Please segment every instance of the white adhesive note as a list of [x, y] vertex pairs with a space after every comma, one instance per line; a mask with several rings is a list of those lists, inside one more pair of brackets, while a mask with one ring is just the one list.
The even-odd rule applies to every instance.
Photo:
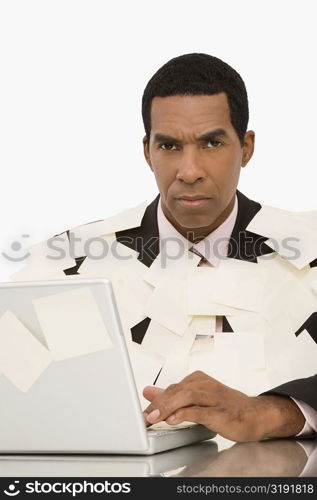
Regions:
[[75, 259], [70, 255], [69, 242], [66, 232], [60, 235], [41, 242], [28, 248], [26, 251], [25, 267], [16, 272], [12, 275], [10, 277], [12, 281], [32, 281], [46, 279], [55, 279], [55, 275], [61, 274], [65, 277], [63, 270], [70, 268], [76, 265]]
[[32, 334], [20, 321], [12, 312], [8, 310], [4, 313], [0, 319], [0, 371], [19, 389], [24, 392], [28, 391], [50, 364], [52, 361], [52, 355]]
[[191, 328], [195, 331], [196, 335], [212, 335], [216, 330], [216, 316], [207, 316], [201, 315], [203, 316], [193, 316], [193, 317], [190, 324]]
[[171, 350], [165, 360], [156, 384], [158, 387], [165, 388], [171, 384], [180, 382], [183, 378], [189, 374], [189, 357], [192, 346], [195, 339], [195, 331], [189, 326], [185, 330], [183, 337], [180, 337]]
[[311, 287], [317, 295], [317, 280], [315, 280], [311, 282]]
[[265, 332], [268, 327], [268, 324], [265, 318], [260, 314], [255, 312], [247, 311], [241, 311], [237, 310], [237, 314], [229, 317], [228, 321], [234, 332], [239, 331], [247, 332], [251, 331], [260, 331]]
[[131, 363], [136, 384], [139, 398], [142, 410], [143, 410], [151, 403], [143, 397], [143, 390], [145, 386], [152, 385], [160, 372], [164, 359], [157, 354], [152, 353], [145, 350], [142, 345], [140, 345], [132, 341], [128, 346], [128, 350]]
[[[210, 267], [198, 267], [190, 272], [187, 283], [189, 308], [192, 312], [192, 306], [198, 302], [210, 304], [214, 303], [245, 310], [256, 311], [260, 311], [262, 306], [263, 294], [263, 290], [266, 283], [267, 275], [266, 270], [254, 263], [232, 259], [226, 259], [221, 261], [220, 265], [216, 268]], [[214, 314], [213, 311], [208, 314]]]
[[158, 323], [182, 337], [191, 320], [191, 316], [187, 315], [186, 300], [186, 276], [182, 277], [176, 277], [172, 275], [162, 278], [159, 283], [150, 296], [145, 308], [145, 312], [146, 316], [154, 320]]
[[290, 319], [292, 327], [292, 332], [296, 332], [310, 316], [313, 313], [317, 311], [317, 298], [315, 292], [302, 284], [302, 283], [289, 280], [281, 285], [277, 290], [273, 291], [267, 301], [264, 302], [263, 306], [262, 313], [266, 320], [271, 322], [283, 312], [287, 312], [288, 318]]
[[144, 337], [142, 341], [142, 346], [145, 350], [163, 357], [166, 358], [178, 340], [179, 336], [170, 330], [161, 325], [155, 321], [151, 320]]
[[289, 335], [282, 349], [273, 353], [268, 361], [268, 372], [271, 384], [271, 387], [277, 386], [286, 382], [293, 380], [311, 376], [316, 373], [317, 361], [317, 344], [305, 329], [297, 337], [293, 334]]
[[269, 238], [265, 243], [291, 263], [291, 264], [300, 270], [314, 260], [317, 256], [317, 234], [316, 227], [312, 227], [310, 218], [297, 213], [292, 212], [273, 207], [263, 205], [261, 209], [255, 216], [247, 227], [247, 230]]
[[[115, 234], [105, 236], [99, 236], [98, 241], [94, 241], [94, 245], [91, 245], [91, 249], [79, 269], [80, 275], [86, 277], [96, 277], [105, 276], [111, 278], [115, 277], [122, 269], [130, 268], [132, 266], [137, 265], [145, 267], [144, 265], [137, 260], [138, 252], [118, 242], [115, 237]], [[99, 251], [93, 250], [96, 245], [100, 247]]]
[[265, 369], [266, 365], [264, 350], [264, 332], [222, 332], [214, 334], [215, 348], [215, 353], [218, 358], [223, 360], [227, 366], [229, 371], [234, 365], [235, 369], [240, 369], [246, 368]]
[[189, 374], [199, 370], [214, 378], [218, 378], [216, 377], [220, 375], [215, 371], [214, 350], [214, 338], [206, 338], [204, 339], [196, 339], [193, 344], [189, 356]]
[[75, 227], [70, 230], [72, 237], [77, 239], [76, 244], [76, 256], [78, 257], [86, 255], [85, 251], [89, 245], [91, 239], [97, 238], [100, 236], [105, 235], [140, 226], [147, 205], [147, 201], [143, 201], [143, 202], [106, 219], [90, 223]]
[[54, 360], [58, 361], [107, 349], [112, 348], [112, 342], [92, 293], [89, 288], [82, 287], [76, 289], [51, 295], [32, 300], [44, 335]]
[[171, 273], [175, 277], [181, 277], [191, 269], [197, 266], [201, 259], [201, 258], [192, 252], [187, 250], [181, 241], [167, 240], [161, 246], [161, 251], [151, 265], [147, 270], [144, 276], [144, 279], [153, 286], [157, 286], [167, 273], [170, 277]]
[[[220, 382], [232, 388], [246, 393], [250, 395], [256, 395], [270, 388], [265, 366], [263, 364], [264, 359], [263, 352], [263, 337], [258, 341], [252, 340], [250, 347], [249, 338], [240, 333], [238, 338], [236, 333], [216, 333], [216, 339], [200, 339], [195, 341], [191, 350], [189, 360], [189, 368], [190, 372], [200, 370]], [[244, 355], [239, 349], [245, 349], [246, 344], [251, 352], [246, 353], [246, 357], [255, 355], [255, 359], [250, 362], [246, 362]]]

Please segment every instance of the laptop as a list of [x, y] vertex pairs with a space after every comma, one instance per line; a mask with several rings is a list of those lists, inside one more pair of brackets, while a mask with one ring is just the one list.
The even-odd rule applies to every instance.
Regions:
[[[0, 441], [0, 453], [55, 454], [73, 453], [84, 454], [121, 454], [148, 455], [213, 438], [217, 433], [199, 424], [192, 424], [185, 428], [147, 429], [145, 424], [111, 281], [106, 278], [75, 278], [71, 279], [25, 282], [0, 283], [0, 316], [10, 311], [45, 348], [49, 349], [45, 328], [36, 306], [40, 299], [54, 299], [60, 294], [70, 293], [79, 297], [90, 295], [109, 338], [107, 348], [52, 361], [27, 390], [22, 390], [5, 375], [0, 374], [0, 412], [1, 418]], [[52, 311], [57, 318], [66, 303], [61, 304]], [[88, 324], [83, 335], [92, 335]], [[69, 331], [65, 330], [65, 340]], [[56, 337], [62, 332], [56, 331]], [[54, 336], [49, 340], [54, 343]]]

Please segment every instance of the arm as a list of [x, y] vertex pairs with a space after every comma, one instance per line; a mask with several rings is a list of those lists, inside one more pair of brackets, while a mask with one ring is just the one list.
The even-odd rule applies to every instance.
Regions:
[[[300, 400], [306, 403], [314, 409], [317, 410], [317, 375], [313, 375], [315, 376], [295, 380], [285, 383], [277, 387], [263, 393], [261, 394], [272, 394], [292, 397]], [[316, 360], [316, 366], [317, 364], [317, 358]]]
[[302, 433], [303, 428], [299, 433], [299, 437], [317, 437], [317, 375], [313, 375], [315, 376], [295, 380], [288, 382], [261, 394], [264, 395], [272, 395], [287, 396], [293, 400], [298, 405], [306, 420], [305, 429], [309, 431]]
[[197, 371], [184, 378], [180, 383], [171, 385], [165, 390], [154, 387], [145, 387], [143, 394], [151, 403], [145, 410], [147, 422], [151, 424], [164, 420], [168, 423], [174, 425], [184, 421], [196, 422], [202, 424], [228, 439], [239, 442], [256, 441], [267, 438], [294, 437], [300, 432], [304, 425], [305, 418], [295, 402], [288, 397], [272, 394], [266, 394], [254, 397], [250, 397], [223, 384], [202, 372]]

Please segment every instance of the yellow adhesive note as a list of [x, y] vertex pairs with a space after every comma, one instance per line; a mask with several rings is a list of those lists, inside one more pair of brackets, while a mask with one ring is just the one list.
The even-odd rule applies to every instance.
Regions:
[[38, 318], [48, 345], [53, 357], [56, 361], [96, 352], [104, 349], [108, 349], [112, 347], [112, 342], [92, 293], [88, 288], [82, 287], [73, 290], [50, 295], [32, 301], [34, 305]]
[[24, 392], [28, 391], [52, 361], [51, 353], [42, 345], [11, 311], [7, 310], [0, 319], [0, 371], [19, 389]]

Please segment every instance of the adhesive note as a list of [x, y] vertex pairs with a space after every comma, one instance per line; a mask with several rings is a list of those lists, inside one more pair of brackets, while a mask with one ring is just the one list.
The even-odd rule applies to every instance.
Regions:
[[271, 292], [271, 296], [267, 299], [263, 305], [262, 313], [266, 320], [271, 321], [280, 315], [281, 311], [286, 311], [291, 323], [294, 334], [309, 317], [313, 313], [317, 311], [317, 298], [314, 292], [300, 282], [294, 283], [291, 279], [281, 285], [277, 290]]
[[249, 332], [250, 331], [264, 331], [268, 328], [268, 324], [265, 318], [258, 313], [249, 311], [241, 311], [237, 310], [237, 314], [229, 317], [228, 321], [234, 332], [239, 331]]
[[[197, 267], [189, 273], [187, 281], [189, 310], [192, 312], [193, 308], [192, 306], [198, 302], [216, 303], [235, 308], [254, 311], [260, 311], [262, 307], [263, 291], [266, 282], [267, 276], [266, 270], [254, 263], [232, 259], [221, 260], [220, 264], [217, 268], [209, 267]], [[215, 315], [214, 311], [208, 313]]]
[[167, 240], [162, 243], [161, 247], [161, 251], [144, 274], [144, 279], [153, 286], [157, 286], [162, 278], [167, 274], [177, 277], [182, 276], [188, 272], [192, 268], [196, 267], [202, 258], [185, 248], [183, 243], [179, 240]]
[[182, 277], [166, 276], [160, 280], [160, 282], [150, 296], [145, 308], [145, 312], [146, 316], [154, 320], [158, 323], [182, 337], [191, 319], [186, 310], [186, 276]]
[[317, 293], [317, 280], [315, 280], [311, 282], [311, 286], [313, 290]]
[[189, 359], [189, 373], [199, 370], [216, 379], [219, 374], [215, 372], [214, 349], [214, 342], [213, 338], [206, 338], [204, 339], [196, 339], [193, 344], [190, 352]]
[[58, 361], [110, 348], [112, 347], [112, 342], [92, 293], [89, 288], [81, 287], [73, 290], [50, 295], [36, 299], [32, 301], [44, 335], [54, 360]]
[[167, 356], [174, 347], [179, 338], [179, 336], [170, 330], [161, 325], [154, 320], [151, 320], [144, 337], [142, 341], [142, 346], [145, 350], [159, 355], [166, 359]]
[[140, 226], [147, 205], [147, 201], [143, 201], [142, 203], [123, 211], [109, 218], [75, 227], [70, 230], [71, 235], [72, 238], [76, 238], [76, 256], [79, 257], [88, 254], [85, 252], [91, 240], [103, 235], [107, 235], [113, 233], [118, 232], [123, 230]]
[[215, 353], [218, 358], [225, 360], [226, 364], [230, 367], [234, 366], [240, 370], [244, 367], [260, 369], [265, 369], [266, 363], [264, 353], [264, 334], [261, 332], [226, 332], [216, 333], [214, 335], [215, 349]]
[[263, 257], [258, 259], [258, 265], [266, 268], [268, 279], [263, 295], [262, 315], [270, 322], [281, 314], [285, 310], [292, 322], [291, 330], [295, 332], [317, 308], [317, 301], [311, 283], [317, 276], [317, 269], [306, 266], [300, 270], [297, 269], [280, 256], [275, 255], [274, 258], [267, 260]]
[[81, 276], [90, 277], [96, 277], [105, 276], [111, 278], [117, 275], [118, 272], [124, 268], [128, 268], [134, 265], [145, 266], [137, 260], [138, 252], [118, 242], [114, 234], [107, 236], [99, 236], [97, 244], [99, 245], [103, 244], [104, 252], [93, 252], [89, 253], [79, 268], [79, 272]]
[[92, 259], [85, 259], [79, 270], [81, 277], [99, 277], [104, 276], [111, 280], [120, 315], [125, 331], [131, 339], [131, 332], [127, 331], [136, 324], [143, 320], [146, 316], [144, 312], [145, 305], [154, 288], [142, 278], [147, 268], [137, 259], [138, 253], [122, 244], [117, 242], [115, 238], [111, 236], [111, 238], [103, 237], [109, 241], [111, 250], [105, 258], [96, 260]]
[[317, 256], [317, 232], [312, 226], [307, 217], [288, 211], [264, 205], [247, 226], [247, 230], [269, 238], [265, 243], [282, 256], [298, 269], [301, 269], [314, 260]]
[[268, 372], [272, 386], [273, 387], [292, 380], [311, 376], [316, 373], [317, 359], [317, 345], [307, 331], [303, 330], [297, 337], [294, 334], [290, 335], [282, 350], [278, 351], [275, 355], [270, 358], [268, 362]]
[[58, 236], [53, 237], [30, 247], [26, 250], [26, 258], [25, 260], [26, 266], [13, 274], [10, 277], [12, 281], [30, 281], [46, 279], [50, 279], [50, 277], [60, 273], [65, 269], [71, 268], [76, 265], [75, 259], [70, 255], [69, 242], [66, 232]]
[[312, 270], [308, 265], [304, 267], [300, 270], [295, 267], [288, 261], [286, 259], [275, 253], [257, 257], [258, 265], [266, 269], [267, 276], [267, 280], [266, 285], [265, 294], [271, 294], [271, 292], [282, 284], [290, 280], [301, 281], [305, 281], [309, 274]]
[[292, 325], [291, 319], [287, 313], [281, 310], [278, 315], [271, 319], [267, 321], [267, 327], [265, 341], [265, 355], [267, 360], [273, 359], [280, 354], [278, 353], [283, 353], [286, 347], [292, 339], [291, 337], [294, 336], [295, 331]]
[[[238, 333], [239, 337], [234, 333], [216, 333], [216, 339], [200, 339], [195, 341], [191, 350], [189, 360], [189, 372], [200, 370], [220, 382], [232, 388], [247, 393], [245, 394], [254, 395], [269, 389], [269, 380], [266, 373], [266, 369], [263, 363], [264, 359], [263, 350], [263, 336], [258, 340], [252, 339], [250, 347], [249, 338], [242, 333]], [[251, 351], [250, 355], [256, 355], [253, 361], [246, 363], [243, 353], [238, 350], [244, 349], [246, 344]]]
[[52, 355], [32, 334], [20, 321], [12, 312], [8, 310], [4, 313], [0, 319], [0, 371], [19, 389], [23, 392], [27, 392], [46, 369], [52, 361]]
[[141, 345], [134, 342], [131, 342], [128, 346], [128, 350], [131, 363], [142, 410], [143, 410], [149, 405], [149, 401], [144, 398], [143, 393], [144, 386], [152, 385], [161, 369], [164, 360], [160, 355], [146, 351]]
[[193, 316], [192, 320], [190, 324], [192, 329], [194, 329], [196, 336], [199, 335], [212, 335], [216, 330], [216, 316], [207, 316], [201, 315], [203, 316]]
[[310, 268], [309, 266], [307, 273], [305, 273], [301, 279], [302, 284], [307, 287], [309, 291], [313, 290], [314, 291], [316, 290], [317, 276], [317, 267]]
[[195, 339], [195, 332], [189, 325], [185, 331], [183, 337], [180, 337], [171, 350], [165, 360], [156, 384], [159, 387], [166, 388], [171, 384], [180, 382], [183, 378], [189, 374], [189, 356], [191, 348]]
[[313, 211], [308, 211], [296, 212], [296, 215], [300, 217], [301, 219], [305, 220], [305, 223], [311, 227], [313, 229], [317, 229], [317, 210], [311, 210]]
[[115, 297], [121, 320], [122, 318], [129, 329], [141, 321], [146, 317], [144, 313], [143, 306], [143, 302], [137, 300], [137, 297], [133, 294], [131, 289], [128, 286], [125, 279], [119, 276], [112, 280], [112, 284]]
[[210, 315], [215, 316], [229, 316], [237, 314], [238, 309], [227, 306], [223, 304], [217, 304], [210, 301], [208, 294], [203, 294], [201, 291], [198, 296], [194, 288], [188, 288], [187, 304], [186, 308], [189, 315], [196, 316], [206, 316]]

